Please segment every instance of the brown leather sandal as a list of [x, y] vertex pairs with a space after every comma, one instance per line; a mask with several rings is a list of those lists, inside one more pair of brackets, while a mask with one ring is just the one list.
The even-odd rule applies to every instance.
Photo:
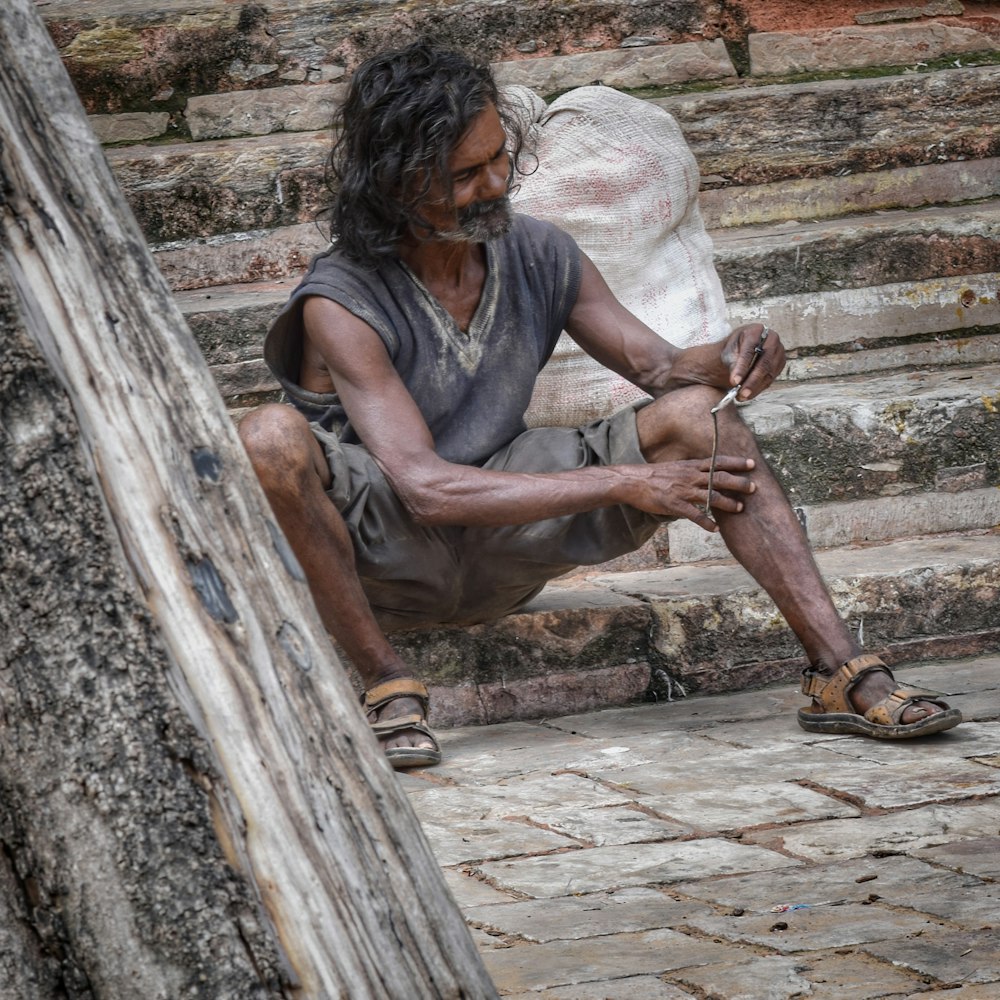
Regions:
[[[420, 681], [413, 678], [400, 678], [378, 684], [364, 692], [361, 700], [369, 719], [369, 725], [381, 742], [386, 737], [409, 730], [416, 730], [430, 739], [432, 747], [396, 747], [384, 749], [385, 755], [394, 769], [432, 766], [440, 763], [442, 756], [437, 739], [426, 723], [429, 706], [429, 695], [427, 689]], [[410, 697], [421, 701], [422, 714], [413, 713], [389, 719], [379, 720], [376, 713], [379, 708], [401, 697]]]
[[[851, 706], [848, 694], [861, 678], [874, 671], [884, 672], [892, 678], [891, 672], [879, 657], [867, 654], [846, 662], [830, 678], [808, 670], [803, 673], [802, 692], [812, 698], [812, 706], [798, 710], [798, 723], [806, 732], [858, 734], [880, 739], [900, 739], [931, 734], [952, 728], [963, 720], [959, 709], [950, 708], [941, 698], [939, 693], [918, 688], [897, 688], [861, 716]], [[918, 701], [928, 702], [943, 709], [915, 722], [905, 724], [900, 721], [905, 709]]]

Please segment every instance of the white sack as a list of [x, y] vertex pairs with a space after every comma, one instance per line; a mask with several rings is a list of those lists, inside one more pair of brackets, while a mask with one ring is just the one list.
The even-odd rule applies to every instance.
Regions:
[[[697, 165], [673, 116], [654, 105], [604, 86], [575, 88], [549, 105], [527, 88], [511, 86], [503, 90], [510, 104], [529, 123], [539, 167], [532, 174], [517, 177], [521, 189], [512, 198], [517, 211], [551, 222], [570, 233], [597, 266], [620, 301], [661, 336], [680, 347], [720, 340], [728, 334], [724, 294], [713, 263], [712, 246], [698, 208], [699, 175]], [[576, 425], [610, 412], [645, 395], [637, 388], [589, 358], [564, 334], [538, 382], [528, 415], [529, 425]]]

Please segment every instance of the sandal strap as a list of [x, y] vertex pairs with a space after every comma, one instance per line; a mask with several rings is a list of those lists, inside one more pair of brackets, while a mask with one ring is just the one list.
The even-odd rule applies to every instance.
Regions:
[[808, 670], [803, 673], [802, 693], [815, 699], [825, 712], [854, 712], [847, 696], [851, 688], [865, 675], [873, 671], [881, 671], [891, 675], [889, 669], [879, 656], [871, 654], [864, 654], [846, 662], [831, 676], [823, 675], [815, 671]]
[[918, 689], [898, 688], [874, 705], [864, 714], [864, 718], [873, 723], [881, 725], [897, 725], [901, 724], [902, 715], [906, 708], [915, 703], [921, 701], [928, 702], [946, 710], [948, 706], [938, 698], [928, 697], [927, 693]]
[[434, 739], [434, 735], [426, 724], [426, 720], [416, 713], [370, 723], [370, 728], [379, 736], [385, 736], [408, 730], [417, 730]]
[[398, 678], [375, 685], [364, 692], [361, 700], [366, 712], [374, 711], [392, 701], [402, 697], [410, 697], [418, 699], [422, 705], [425, 715], [429, 707], [429, 694], [424, 684], [415, 678]]

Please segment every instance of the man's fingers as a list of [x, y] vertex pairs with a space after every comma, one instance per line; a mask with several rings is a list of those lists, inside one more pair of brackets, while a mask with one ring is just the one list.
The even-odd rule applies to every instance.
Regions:
[[730, 384], [735, 385], [740, 383], [749, 370], [754, 358], [754, 348], [759, 345], [761, 336], [765, 328], [761, 323], [755, 323], [739, 327], [732, 332], [723, 347], [721, 354], [722, 361], [730, 369]]
[[[715, 466], [716, 472], [730, 472], [735, 473], [751, 471], [755, 466], [754, 460], [740, 457], [724, 455], [718, 455], [716, 459]], [[706, 458], [700, 462], [700, 468], [706, 472], [710, 469], [711, 462], [711, 458]]]
[[715, 533], [719, 530], [717, 523], [701, 509], [691, 505], [687, 511], [680, 513], [684, 516], [708, 532]]
[[754, 492], [756, 487], [752, 479], [746, 476], [740, 476], [725, 472], [720, 472], [717, 468], [712, 483], [713, 497], [716, 491], [734, 492], [745, 494], [750, 494]]

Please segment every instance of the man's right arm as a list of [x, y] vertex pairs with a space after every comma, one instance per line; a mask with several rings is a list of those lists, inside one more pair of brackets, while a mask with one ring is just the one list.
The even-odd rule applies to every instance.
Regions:
[[[396, 372], [382, 342], [373, 329], [337, 303], [321, 297], [309, 297], [303, 307], [308, 351], [321, 357], [353, 427], [414, 520], [426, 524], [495, 526], [525, 523], [622, 503], [653, 513], [689, 518], [708, 530], [715, 530], [715, 523], [703, 514], [708, 461], [598, 467], [547, 474], [500, 472], [446, 462], [435, 451], [433, 438], [416, 404]], [[739, 493], [748, 491], [747, 462], [735, 459], [719, 460], [715, 488]], [[722, 509], [739, 510], [739, 501], [725, 496], [715, 502]]]

